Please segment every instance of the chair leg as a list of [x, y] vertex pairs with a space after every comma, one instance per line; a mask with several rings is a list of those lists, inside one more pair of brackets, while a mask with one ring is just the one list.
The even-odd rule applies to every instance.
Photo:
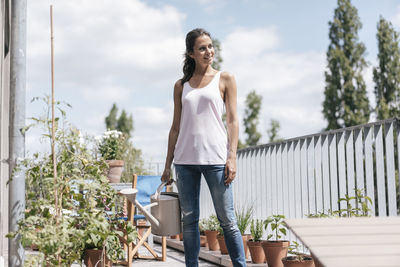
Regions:
[[164, 235], [162, 238], [162, 261], [166, 261], [166, 257], [167, 243], [166, 238]]

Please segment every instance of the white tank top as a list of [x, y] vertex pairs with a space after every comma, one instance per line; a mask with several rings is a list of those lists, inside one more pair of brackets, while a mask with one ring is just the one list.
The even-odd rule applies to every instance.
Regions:
[[225, 164], [227, 157], [227, 133], [222, 118], [223, 113], [225, 106], [219, 90], [220, 72], [217, 72], [214, 77], [208, 85], [202, 88], [192, 88], [188, 82], [184, 83], [181, 101], [182, 105], [180, 125], [180, 129], [174, 153], [174, 164], [193, 164], [204, 165]]

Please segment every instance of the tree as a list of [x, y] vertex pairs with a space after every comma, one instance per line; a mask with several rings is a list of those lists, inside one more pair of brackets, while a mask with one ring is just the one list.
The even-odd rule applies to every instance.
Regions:
[[257, 131], [257, 126], [259, 122], [259, 115], [261, 107], [262, 96], [257, 94], [255, 90], [252, 90], [247, 96], [245, 104], [246, 104], [245, 113], [244, 117], [243, 122], [245, 129], [245, 133], [247, 134], [246, 145], [251, 146], [257, 145], [262, 135]]
[[328, 69], [325, 73], [325, 80], [326, 84], [324, 93], [325, 97], [323, 104], [323, 114], [328, 122], [327, 129], [335, 129], [359, 124], [368, 123], [370, 112], [365, 82], [362, 76], [362, 71], [367, 65], [364, 58], [366, 49], [363, 43], [359, 42], [358, 37], [358, 32], [362, 26], [356, 8], [352, 5], [350, 0], [338, 0], [338, 7], [335, 9], [333, 21], [329, 22], [330, 29], [329, 34], [330, 43], [327, 53]]
[[280, 125], [279, 121], [275, 120], [276, 119], [271, 119], [270, 122], [270, 127], [267, 131], [268, 137], [269, 137], [269, 141], [270, 143], [275, 142], [282, 140], [279, 136], [278, 133], [280, 129]]
[[132, 113], [128, 118], [126, 111], [124, 110], [123, 109], [117, 123], [117, 130], [120, 131], [130, 137], [131, 133], [133, 130], [133, 120]]
[[132, 113], [128, 118], [126, 111], [123, 109], [118, 119], [117, 120], [118, 109], [116, 104], [114, 103], [110, 111], [108, 116], [105, 118], [106, 128], [110, 130], [117, 130], [125, 134], [128, 138], [131, 136], [131, 132], [134, 130], [133, 127], [133, 120]]
[[215, 53], [214, 56], [214, 61], [213, 59], [212, 67], [217, 70], [220, 70], [221, 68], [221, 64], [223, 61], [221, 54], [221, 45], [219, 40], [217, 39], [212, 39], [213, 44]]
[[117, 117], [118, 109], [115, 103], [114, 103], [109, 113], [109, 115], [105, 118], [106, 128], [107, 129], [111, 130], [115, 130], [117, 128], [117, 124], [118, 122]]
[[375, 83], [375, 88], [374, 92], [376, 97], [376, 111], [378, 119], [386, 119], [400, 115], [400, 58], [399, 35], [394, 29], [391, 23], [387, 21], [381, 16], [377, 26], [378, 30], [377, 34], [378, 46], [378, 66], [373, 69], [373, 79]]

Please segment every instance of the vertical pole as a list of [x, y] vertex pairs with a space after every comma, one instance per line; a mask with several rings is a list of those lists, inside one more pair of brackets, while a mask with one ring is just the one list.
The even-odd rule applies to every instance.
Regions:
[[162, 238], [162, 261], [166, 261], [167, 245], [166, 237], [164, 235]]
[[[14, 169], [25, 156], [25, 136], [21, 130], [25, 125], [25, 110], [26, 88], [26, 15], [27, 11], [26, 4], [26, 0], [13, 0], [11, 3], [11, 34], [10, 57], [10, 114], [9, 133], [10, 143], [9, 156], [10, 176], [12, 178], [9, 184], [9, 231], [16, 231], [18, 227], [17, 222], [24, 217], [25, 201], [25, 174], [22, 168]], [[21, 245], [19, 236], [13, 239], [9, 239], [9, 266], [23, 266], [24, 260], [24, 249]]]
[[53, 7], [54, 6], [50, 5], [50, 15], [51, 37], [51, 93], [52, 101], [51, 105], [52, 109], [52, 132], [51, 145], [52, 153], [53, 167], [53, 171], [55, 191], [55, 199], [56, 219], [57, 224], [60, 214], [60, 208], [58, 204], [58, 196], [57, 173], [56, 162], [55, 139], [55, 104], [54, 81], [54, 47], [53, 24]]

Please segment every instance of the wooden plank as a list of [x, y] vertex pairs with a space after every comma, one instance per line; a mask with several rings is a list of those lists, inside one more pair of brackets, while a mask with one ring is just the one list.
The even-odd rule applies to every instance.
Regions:
[[386, 174], [387, 182], [386, 180], [387, 186], [387, 196], [388, 216], [396, 216], [397, 214], [396, 186], [395, 175], [394, 143], [393, 130], [393, 123], [386, 123], [385, 126], [385, 135], [384, 139], [385, 141], [386, 155], [385, 160], [386, 158]]
[[309, 209], [308, 192], [308, 187], [307, 170], [308, 166], [307, 157], [307, 140], [305, 139], [301, 139], [300, 142], [300, 151], [301, 157], [300, 161], [301, 175], [301, 187], [302, 195], [301, 199], [302, 211], [302, 216], [305, 216], [310, 213]]
[[320, 257], [331, 256], [335, 256], [340, 255], [340, 257], [355, 256], [360, 257], [367, 257], [371, 255], [383, 255], [392, 256], [399, 255], [400, 249], [400, 244], [381, 245], [379, 246], [367, 244], [363, 245], [363, 244], [355, 246], [349, 245], [323, 246], [313, 249], [313, 253], [314, 253]]
[[332, 210], [338, 210], [338, 202], [339, 198], [338, 189], [338, 180], [337, 159], [337, 152], [336, 135], [334, 134], [330, 134], [328, 138], [329, 142], [329, 152], [330, 174], [330, 179], [331, 201], [331, 206]]
[[325, 259], [320, 263], [324, 265], [322, 266], [329, 267], [348, 266], [357, 267], [373, 267], [380, 266], [390, 267], [394, 266], [398, 267], [400, 260], [400, 256], [390, 256], [385, 255], [381, 256], [377, 255], [373, 255], [366, 258], [356, 256], [352, 257], [332, 257]]
[[277, 157], [277, 150], [279, 150], [279, 147], [276, 145], [275, 144], [272, 148], [271, 155], [271, 160], [272, 180], [271, 182], [272, 186], [272, 192], [271, 196], [272, 200], [272, 214], [278, 214], [278, 203], [277, 205], [278, 199], [277, 195], [278, 193], [278, 187], [277, 183], [278, 179], [277, 174], [278, 176], [277, 168], [278, 170]]
[[306, 227], [309, 225], [323, 225], [325, 226], [341, 224], [364, 225], [378, 224], [381, 225], [400, 225], [400, 217], [362, 217], [340, 218], [324, 218], [312, 219], [314, 218], [306, 219], [286, 219], [285, 222], [291, 227]]
[[400, 234], [396, 234], [384, 235], [383, 239], [381, 234], [369, 234], [367, 235], [360, 235], [356, 238], [347, 238], [346, 239], [347, 235], [341, 236], [340, 235], [336, 236], [333, 235], [329, 236], [324, 236], [322, 239], [321, 236], [305, 236], [301, 239], [307, 244], [311, 246], [328, 246], [333, 245], [331, 246], [338, 245], [361, 245], [369, 243], [370, 245], [373, 241], [377, 245], [381, 244], [385, 245], [390, 244], [400, 244]]
[[356, 183], [356, 187], [357, 189], [361, 189], [363, 194], [365, 194], [364, 175], [364, 166], [363, 161], [364, 157], [363, 148], [363, 133], [361, 129], [358, 129], [354, 131], [355, 146], [355, 155]]
[[267, 213], [265, 217], [264, 218], [268, 217], [268, 216], [272, 215], [273, 211], [272, 204], [273, 203], [272, 196], [272, 179], [273, 179], [272, 175], [271, 154], [272, 148], [270, 147], [268, 147], [266, 151], [266, 172], [267, 182], [266, 180], [267, 192], [266, 201], [267, 207], [266, 211]]
[[327, 236], [332, 235], [336, 236], [341, 235], [346, 235], [352, 238], [357, 235], [380, 234], [385, 235], [385, 234], [389, 235], [394, 234], [400, 234], [400, 229], [399, 225], [386, 225], [383, 227], [380, 225], [355, 225], [357, 226], [343, 224], [339, 224], [334, 226], [330, 225], [330, 226], [317, 225], [306, 227], [298, 227], [294, 232], [299, 236]]
[[277, 167], [277, 206], [277, 214], [282, 214], [284, 213], [284, 209], [283, 204], [284, 204], [283, 191], [283, 177], [282, 158], [282, 153], [285, 148], [284, 144], [279, 144], [281, 145], [277, 145], [277, 153], [276, 157]]
[[254, 155], [255, 167], [255, 183], [253, 186], [253, 191], [255, 195], [256, 199], [255, 198], [256, 209], [256, 213], [255, 213], [257, 218], [262, 218], [262, 211], [263, 213], [262, 204], [262, 195], [263, 189], [261, 185], [262, 185], [261, 169], [260, 163], [261, 153], [261, 149], [257, 149]]
[[[342, 132], [341, 133], [337, 133], [337, 139], [338, 145], [337, 143], [338, 157], [338, 174], [339, 196], [340, 198], [344, 198], [347, 193], [346, 183], [346, 179], [345, 150], [345, 134], [346, 133]], [[339, 203], [339, 208], [345, 208], [343, 207], [342, 207]]]
[[376, 166], [376, 178], [377, 188], [378, 212], [379, 216], [386, 216], [386, 191], [385, 187], [384, 160], [383, 136], [383, 130], [381, 125], [374, 125], [375, 140], [375, 144]]
[[294, 187], [295, 195], [294, 216], [295, 218], [299, 218], [303, 216], [302, 209], [302, 191], [301, 178], [300, 157], [301, 159], [300, 152], [300, 141], [298, 140], [294, 142], [294, 150], [293, 154], [294, 166]]
[[285, 216], [290, 218], [289, 211], [289, 192], [288, 171], [288, 149], [289, 145], [288, 143], [284, 143], [283, 142], [281, 152], [282, 150], [282, 194], [283, 198], [282, 199], [283, 203], [282, 208], [283, 206], [283, 212], [279, 214], [281, 214]]
[[373, 158], [373, 130], [369, 127], [365, 127], [364, 130], [364, 134], [365, 138], [364, 142], [365, 156], [365, 172], [366, 180], [365, 178], [366, 184], [365, 186], [366, 190], [366, 194], [372, 201], [372, 205], [370, 205], [370, 209], [371, 209], [370, 215], [375, 216], [375, 202], [374, 181], [374, 171]]
[[323, 201], [322, 174], [322, 167], [321, 146], [321, 136], [316, 136], [314, 139], [315, 153], [314, 151], [315, 157], [315, 186], [316, 206], [316, 211], [319, 212], [323, 212]]
[[267, 180], [266, 173], [267, 175], [266, 164], [266, 148], [264, 148], [260, 150], [260, 159], [259, 157], [260, 163], [260, 180], [261, 178], [260, 191], [263, 193], [260, 193], [261, 205], [262, 214], [261, 212], [261, 218], [265, 218], [267, 213], [267, 200], [266, 196], [267, 188]]
[[329, 164], [329, 154], [328, 137], [327, 135], [323, 135], [321, 140], [322, 146], [322, 189], [323, 207], [323, 211], [326, 213], [330, 208], [331, 210], [331, 203], [330, 198], [331, 200], [330, 191], [330, 185]]
[[[347, 181], [347, 194], [349, 197], [353, 197], [356, 195], [355, 192], [355, 180], [354, 159], [354, 146], [353, 131], [346, 131], [345, 138], [346, 138], [345, 142], [347, 143], [345, 144], [346, 150], [346, 159]], [[356, 204], [355, 200], [350, 200], [350, 204], [352, 207], [356, 207]]]
[[316, 213], [316, 208], [315, 187], [315, 177], [314, 172], [315, 174], [314, 147], [314, 138], [312, 137], [307, 139], [307, 156], [308, 170], [307, 174], [308, 182], [309, 205], [309, 212], [312, 213]]
[[287, 215], [284, 215], [288, 218], [295, 218], [295, 189], [294, 168], [294, 154], [293, 156], [294, 145], [292, 141], [289, 141], [287, 145], [287, 172], [288, 192], [288, 196], [287, 200], [288, 204], [288, 210]]

